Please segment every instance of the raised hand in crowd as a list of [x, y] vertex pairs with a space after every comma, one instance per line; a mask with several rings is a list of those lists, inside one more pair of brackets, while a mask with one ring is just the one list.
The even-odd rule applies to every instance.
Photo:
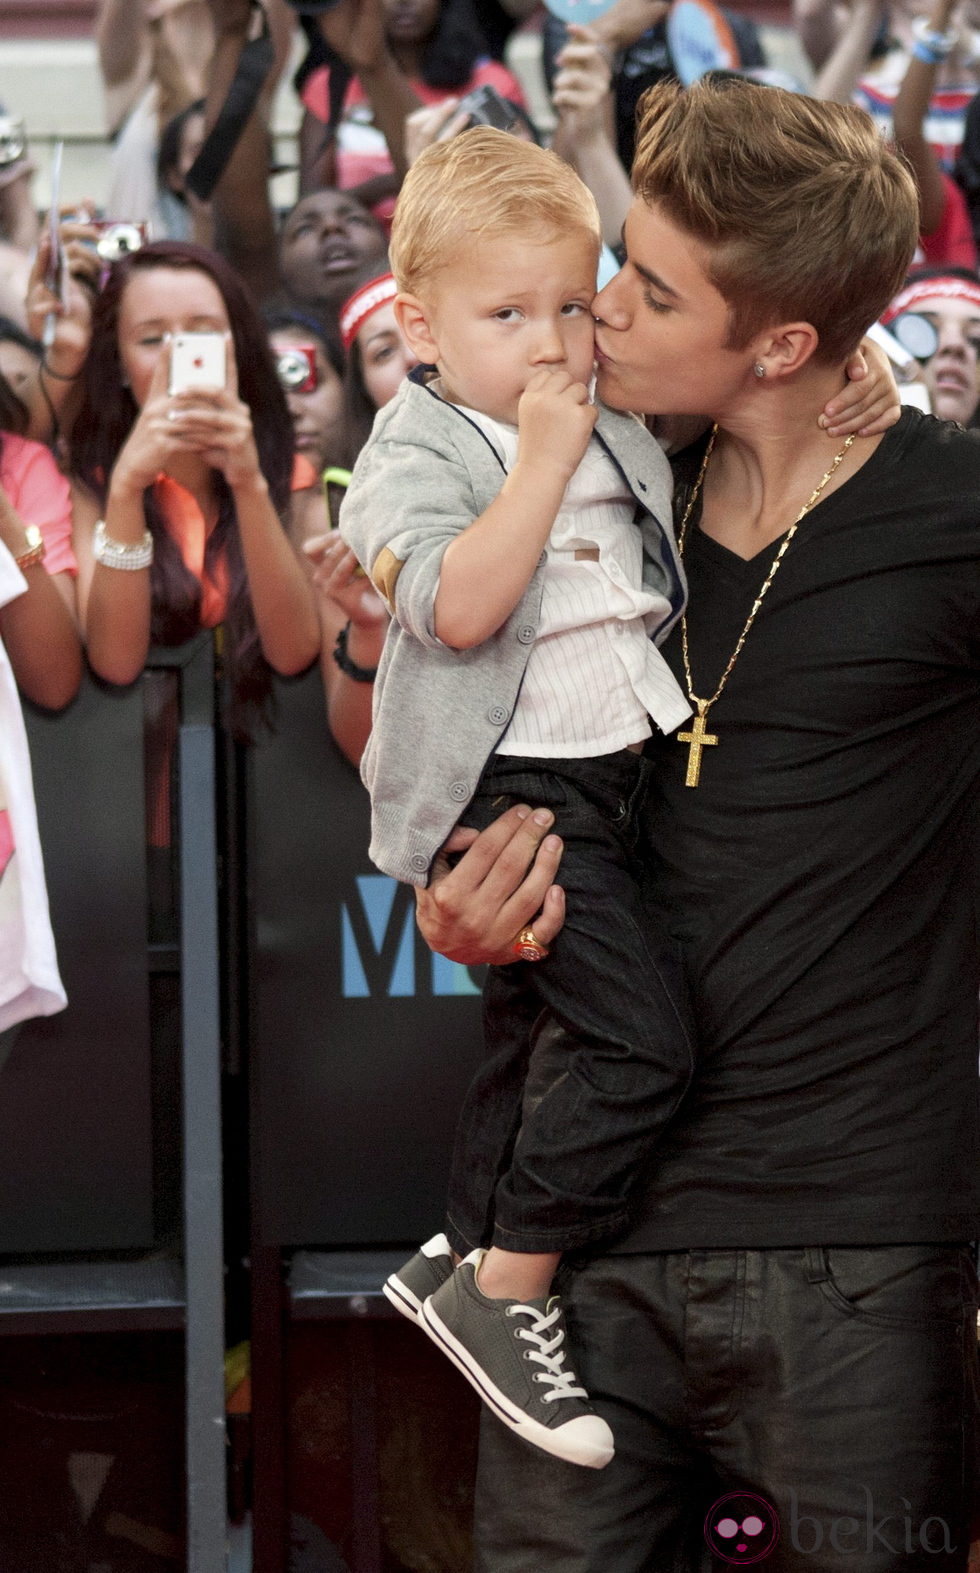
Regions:
[[318, 20], [320, 32], [326, 44], [357, 78], [372, 108], [375, 126], [383, 133], [396, 174], [403, 176], [408, 167], [404, 139], [405, 117], [419, 107], [420, 101], [401, 65], [390, 48], [385, 27], [385, 15], [381, 0], [338, 0], [337, 4], [321, 14]]
[[[792, 0], [791, 13], [794, 30], [799, 39], [808, 62], [814, 73], [819, 73], [828, 62], [847, 24], [852, 8], [842, 0]], [[830, 93], [822, 93], [823, 97], [835, 97]]]
[[110, 498], [121, 505], [135, 501], [141, 510], [143, 492], [178, 454], [194, 446], [187, 443], [175, 419], [171, 419], [188, 395], [171, 396], [168, 391], [170, 348], [155, 334], [153, 339], [146, 338], [141, 347], [160, 346], [139, 384], [133, 389], [131, 372], [126, 370], [126, 381], [138, 406], [136, 417], [116, 459], [110, 480]]
[[[265, 302], [281, 296], [324, 323], [334, 323], [337, 305], [346, 297], [362, 264], [372, 257], [381, 263], [386, 249], [383, 230], [353, 194], [326, 190], [306, 193], [285, 220], [280, 240], [269, 187], [270, 143], [267, 91], [260, 96], [215, 187], [211, 204], [215, 247], [245, 282], [256, 300]], [[209, 0], [217, 39], [206, 103], [206, 124], [212, 127], [224, 103], [256, 16], [248, 0]], [[287, 8], [278, 0], [273, 0], [272, 21]]]
[[976, 269], [977, 254], [966, 196], [958, 184], [943, 170], [936, 150], [927, 138], [926, 125], [932, 97], [945, 62], [959, 45], [960, 30], [953, 20], [960, 9], [959, 0], [935, 0], [920, 38], [917, 39], [892, 108], [894, 139], [897, 151], [906, 159], [914, 174], [919, 191], [921, 240], [926, 262], [936, 266], [951, 265]]
[[568, 41], [556, 59], [557, 70], [552, 90], [552, 101], [558, 118], [553, 143], [554, 150], [572, 164], [595, 198], [599, 208], [604, 243], [613, 247], [619, 243], [623, 223], [633, 197], [629, 177], [618, 156], [615, 139], [615, 107], [610, 47], [600, 41], [594, 28], [570, 24]]
[[161, 132], [174, 116], [204, 95], [213, 47], [213, 34], [206, 0], [101, 0], [96, 23], [96, 40], [103, 85], [107, 129], [112, 139], [109, 182], [105, 195], [105, 212], [112, 218], [153, 222], [157, 234], [163, 229], [158, 201], [156, 158]]
[[843, 103], [851, 102], [859, 79], [868, 66], [873, 45], [887, 13], [885, 0], [853, 0], [845, 7], [822, 0], [800, 0], [803, 10], [797, 20], [800, 35], [818, 72], [813, 88], [815, 97]]
[[59, 228], [63, 258], [64, 280], [62, 291], [53, 290], [50, 283], [51, 237], [47, 231], [42, 235], [29, 277], [26, 301], [27, 329], [43, 347], [35, 376], [35, 383], [22, 394], [32, 411], [30, 435], [40, 441], [52, 442], [68, 430], [78, 395], [76, 388], [90, 345], [93, 305], [98, 292], [102, 263], [95, 250], [96, 232], [85, 218], [63, 220]]
[[340, 117], [323, 166], [324, 176], [345, 190], [362, 189], [364, 181], [388, 168], [401, 178], [410, 161], [405, 144], [405, 119], [422, 103], [441, 102], [451, 95], [459, 97], [488, 84], [523, 109], [524, 98], [520, 83], [500, 61], [491, 59], [481, 11], [464, 0], [430, 0], [397, 8], [377, 0], [340, 0], [317, 17], [318, 35], [303, 68], [302, 97], [309, 115], [318, 122], [320, 139], [331, 120], [330, 89], [335, 86], [332, 61], [340, 60], [353, 79], [345, 84]]
[[[269, 190], [269, 173], [271, 160], [270, 105], [277, 75], [287, 54], [290, 20], [280, 0], [271, 0], [267, 13], [278, 59], [237, 141], [214, 190], [211, 203], [214, 247], [231, 263], [259, 302], [275, 295], [279, 283], [276, 222]], [[215, 39], [205, 102], [206, 129], [212, 129], [228, 96], [244, 48], [261, 17], [249, 0], [207, 0]]]
[[101, 0], [95, 30], [100, 68], [107, 96], [107, 115], [110, 131], [117, 132], [151, 80], [160, 86], [159, 116], [164, 120], [201, 94], [205, 82], [210, 43], [207, 9], [202, 0]]

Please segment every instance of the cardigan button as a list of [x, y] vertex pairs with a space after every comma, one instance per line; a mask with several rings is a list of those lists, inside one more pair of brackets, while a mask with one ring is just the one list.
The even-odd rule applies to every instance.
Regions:
[[495, 725], [502, 725], [508, 718], [508, 712], [505, 706], [497, 705], [493, 705], [488, 712], [488, 718], [491, 723]]
[[530, 625], [523, 625], [517, 631], [517, 637], [519, 642], [526, 644], [532, 643], [536, 636], [536, 629]]
[[467, 801], [470, 796], [470, 789], [466, 783], [458, 780], [450, 785], [449, 792], [450, 797], [455, 801], [460, 802]]
[[412, 869], [418, 872], [426, 872], [429, 866], [429, 861], [424, 854], [419, 853], [411, 854], [410, 861], [410, 865]]

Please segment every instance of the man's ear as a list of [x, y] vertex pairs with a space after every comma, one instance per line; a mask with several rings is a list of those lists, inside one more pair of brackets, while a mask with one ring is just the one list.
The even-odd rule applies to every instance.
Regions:
[[770, 378], [784, 377], [800, 371], [811, 359], [819, 343], [819, 336], [816, 329], [809, 322], [792, 322], [767, 331], [759, 338], [754, 363], [761, 364]]
[[438, 347], [430, 327], [428, 310], [418, 298], [411, 294], [399, 293], [394, 298], [394, 311], [399, 330], [410, 350], [423, 365], [435, 365], [439, 358]]

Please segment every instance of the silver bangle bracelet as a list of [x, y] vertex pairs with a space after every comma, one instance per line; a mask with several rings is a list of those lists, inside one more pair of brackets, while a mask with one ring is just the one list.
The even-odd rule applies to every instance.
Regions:
[[144, 530], [142, 540], [136, 544], [129, 544], [117, 541], [108, 535], [105, 522], [101, 520], [96, 523], [93, 539], [93, 555], [96, 562], [111, 569], [135, 571], [149, 567], [153, 559], [153, 539], [149, 530]]

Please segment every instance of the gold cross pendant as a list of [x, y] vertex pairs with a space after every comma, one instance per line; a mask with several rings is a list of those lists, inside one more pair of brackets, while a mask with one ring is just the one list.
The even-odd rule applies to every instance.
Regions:
[[689, 732], [678, 732], [677, 740], [690, 745], [685, 782], [686, 787], [698, 786], [701, 764], [701, 751], [704, 746], [717, 746], [719, 737], [706, 733], [706, 720], [709, 701], [697, 700], [698, 713]]

